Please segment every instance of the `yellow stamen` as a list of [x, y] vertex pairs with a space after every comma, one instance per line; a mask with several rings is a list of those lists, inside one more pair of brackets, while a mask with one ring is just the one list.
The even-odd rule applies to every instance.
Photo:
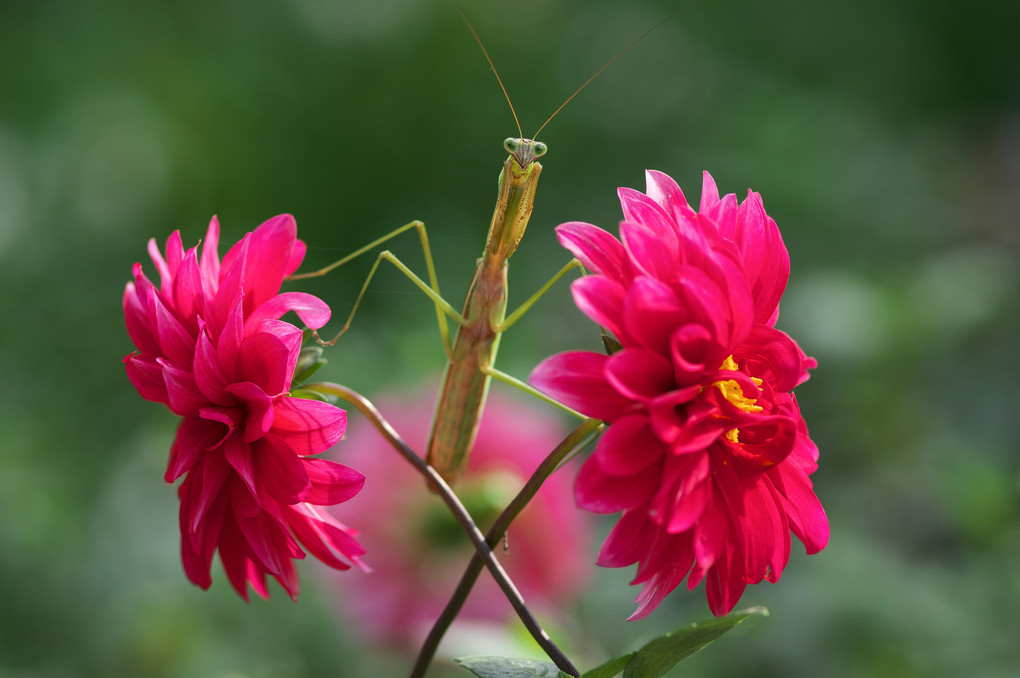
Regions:
[[[745, 397], [739, 383], [735, 380], [721, 380], [713, 383], [713, 386], [717, 387], [726, 399], [740, 409], [746, 412], [757, 412], [764, 411], [762, 407], [756, 405], [756, 399]], [[737, 371], [739, 368], [732, 355], [726, 358], [720, 368], [724, 370]], [[739, 430], [736, 428], [728, 430], [725, 434], [726, 438], [732, 442], [738, 443]], [[755, 384], [760, 386], [762, 382], [761, 378], [750, 377]]]

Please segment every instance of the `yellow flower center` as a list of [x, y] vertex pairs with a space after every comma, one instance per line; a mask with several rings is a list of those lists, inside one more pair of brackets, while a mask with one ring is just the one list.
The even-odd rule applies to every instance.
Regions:
[[[756, 404], [756, 399], [745, 397], [739, 383], [735, 380], [720, 380], [711, 384], [718, 388], [725, 398], [738, 408], [746, 412], [759, 412], [764, 409]], [[725, 359], [720, 369], [734, 371], [739, 369], [732, 355]], [[725, 432], [725, 437], [733, 443], [738, 443], [739, 430], [735, 428]], [[762, 382], [761, 378], [750, 377], [755, 384], [760, 386]]]

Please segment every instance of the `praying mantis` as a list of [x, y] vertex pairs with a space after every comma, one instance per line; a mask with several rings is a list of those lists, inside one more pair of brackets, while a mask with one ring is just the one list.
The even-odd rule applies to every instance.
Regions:
[[[603, 66], [560, 105], [531, 138], [524, 137], [513, 105], [495, 66], [479, 36], [462, 11], [457, 8], [494, 72], [517, 124], [518, 136], [507, 138], [502, 145], [508, 154], [499, 176], [497, 198], [482, 256], [478, 260], [464, 303], [459, 311], [441, 296], [426, 229], [422, 222], [413, 220], [329, 265], [314, 271], [292, 275], [290, 280], [322, 276], [409, 230], [417, 232], [425, 259], [428, 278], [427, 283], [388, 250], [378, 253], [343, 328], [328, 342], [313, 334], [321, 345], [333, 345], [350, 327], [354, 316], [380, 264], [386, 260], [409, 279], [433, 302], [447, 363], [437, 400], [425, 460], [453, 485], [464, 471], [474, 442], [491, 380], [496, 379], [514, 386], [583, 420], [584, 416], [548, 397], [521, 381], [496, 369], [494, 365], [502, 333], [515, 323], [558, 281], [573, 270], [581, 268], [580, 262], [573, 258], [515, 310], [507, 314], [507, 286], [509, 261], [524, 236], [531, 215], [542, 166], [537, 160], [548, 151], [546, 144], [535, 139], [553, 118], [603, 71], [639, 41], [671, 17], [667, 17], [634, 40]], [[448, 323], [451, 319], [458, 326], [452, 340]]]

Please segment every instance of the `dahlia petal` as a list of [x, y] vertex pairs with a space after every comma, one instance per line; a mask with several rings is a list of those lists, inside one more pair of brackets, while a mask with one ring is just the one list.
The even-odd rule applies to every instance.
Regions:
[[666, 217], [661, 215], [662, 222], [647, 222], [625, 221], [620, 223], [621, 239], [627, 251], [632, 264], [638, 272], [660, 280], [669, 280], [671, 273], [679, 263], [677, 255], [678, 249], [677, 237], [671, 226], [666, 223]]
[[244, 337], [243, 330], [243, 302], [242, 298], [237, 298], [230, 311], [223, 316], [223, 322], [217, 329], [210, 324], [209, 329], [211, 336], [216, 344], [217, 358], [223, 377], [228, 383], [245, 379], [239, 365], [240, 349]]
[[[623, 187], [618, 189], [617, 193], [620, 200], [625, 223], [640, 224], [662, 238], [661, 247], [666, 249], [671, 256], [677, 254], [678, 236], [677, 224], [666, 210], [651, 197], [633, 189]], [[631, 249], [624, 234], [623, 223], [621, 223], [621, 240], [627, 248], [631, 256], [631, 264], [640, 267], [645, 263], [634, 259], [635, 251]]]
[[160, 353], [159, 344], [155, 336], [152, 316], [147, 302], [150, 288], [154, 291], [154, 287], [141, 273], [140, 266], [135, 263], [135, 282], [126, 284], [123, 299], [126, 329], [131, 340], [142, 354], [156, 355]]
[[781, 517], [768, 486], [760, 475], [753, 477], [744, 477], [742, 499], [744, 512], [736, 517], [744, 546], [743, 580], [751, 585], [760, 582], [769, 572], [770, 565], [777, 562], [775, 549], [784, 543], [784, 534], [789, 535], [789, 526]]
[[158, 402], [169, 406], [169, 397], [163, 375], [163, 369], [152, 356], [131, 354], [123, 359], [127, 375], [132, 384], [144, 399], [154, 402]]
[[646, 402], [673, 388], [673, 370], [669, 360], [652, 350], [639, 347], [624, 349], [610, 356], [605, 364], [604, 373], [606, 378], [619, 393], [632, 400]]
[[648, 169], [645, 173], [646, 181], [646, 192], [649, 198], [662, 207], [665, 212], [673, 217], [678, 223], [680, 215], [693, 215], [693, 211], [688, 204], [683, 192], [674, 180], [664, 173]]
[[247, 261], [244, 284], [245, 300], [245, 316], [249, 315], [253, 310], [278, 293], [287, 271], [295, 263], [291, 257], [296, 240], [297, 227], [294, 218], [289, 213], [270, 218], [253, 231], [247, 253]]
[[254, 466], [254, 460], [252, 447], [235, 436], [230, 436], [223, 445], [224, 458], [234, 470], [243, 482], [252, 497], [258, 497], [256, 486], [256, 476]]
[[[166, 262], [171, 278], [176, 277], [184, 257], [184, 250], [181, 237], [179, 230], [175, 230], [167, 239], [165, 251]], [[162, 287], [162, 291], [167, 292], [171, 291], [170, 285], [166, 285]]]
[[261, 479], [269, 495], [274, 499], [284, 504], [293, 504], [303, 501], [308, 494], [312, 486], [303, 461], [288, 447], [270, 437], [259, 441], [254, 446], [256, 475]]
[[213, 519], [217, 514], [211, 510], [217, 502], [229, 473], [229, 465], [219, 456], [211, 459], [209, 454], [204, 456], [188, 475], [181, 487], [182, 499], [182, 512], [187, 505], [187, 512], [181, 515], [186, 519], [181, 531], [190, 532], [197, 532], [203, 523]]
[[573, 351], [559, 354], [546, 359], [532, 371], [529, 380], [535, 387], [587, 416], [608, 421], [617, 419], [632, 407], [631, 401], [616, 391], [604, 376], [604, 369], [608, 357], [594, 352]]
[[232, 404], [233, 400], [226, 396], [227, 381], [220, 368], [217, 351], [204, 327], [204, 323], [200, 322], [198, 339], [196, 343], [194, 362], [194, 377], [197, 388], [208, 401], [216, 405], [224, 406]]
[[662, 458], [667, 448], [653, 433], [647, 416], [642, 414], [631, 414], [621, 418], [610, 425], [600, 438], [593, 454], [598, 457], [600, 469], [609, 475], [631, 476], [641, 472]]
[[[168, 266], [166, 261], [160, 251], [155, 238], [150, 238], [147, 244], [147, 250], [160, 276], [160, 289], [165, 291], [171, 288], [173, 276]], [[175, 231], [176, 233], [179, 241], [179, 233]], [[172, 239], [174, 235], [169, 236]]]
[[571, 291], [576, 305], [589, 318], [604, 328], [621, 341], [627, 341], [622, 322], [624, 301], [626, 296], [626, 290], [623, 285], [606, 276], [600, 275], [588, 275], [575, 280], [571, 285]]
[[235, 305], [242, 304], [238, 312], [243, 322], [244, 314], [244, 282], [247, 259], [246, 255], [251, 237], [251, 233], [247, 233], [244, 238], [232, 247], [221, 262], [219, 284], [215, 295], [207, 306], [209, 316], [206, 320], [214, 329], [212, 333], [214, 337], [226, 326], [229, 316], [235, 312]]
[[687, 323], [681, 325], [671, 333], [669, 344], [669, 353], [672, 360], [675, 382], [680, 385], [699, 384], [705, 372], [720, 364], [725, 356], [725, 352], [714, 339], [712, 332], [702, 324]]
[[638, 608], [626, 619], [630, 621], [636, 621], [644, 618], [658, 607], [666, 596], [675, 589], [688, 573], [690, 566], [685, 567], [678, 565], [673, 565], [664, 571], [657, 574], [651, 581], [644, 585], [641, 591], [635, 600]]
[[237, 523], [246, 541], [258, 563], [270, 573], [277, 577], [287, 589], [287, 584], [280, 578], [285, 572], [289, 563], [287, 558], [288, 552], [284, 545], [287, 540], [291, 539], [284, 527], [267, 513], [263, 511], [253, 518], [238, 516]]
[[346, 412], [328, 403], [292, 397], [283, 397], [274, 404], [275, 418], [271, 433], [279, 438], [299, 455], [305, 456], [319, 453], [331, 447], [343, 436], [347, 423]]
[[311, 488], [304, 500], [307, 504], [320, 505], [334, 505], [347, 501], [358, 493], [364, 485], [365, 476], [356, 470], [341, 464], [322, 459], [305, 457], [301, 459], [311, 484]]
[[708, 171], [703, 171], [703, 180], [699, 212], [710, 212], [720, 200], [718, 188], [714, 179]]
[[680, 454], [701, 449], [709, 444], [723, 432], [722, 426], [711, 420], [716, 408], [706, 403], [690, 402], [703, 390], [698, 384], [671, 391], [656, 397], [647, 405], [653, 431], [660, 440], [669, 445], [673, 454]]
[[200, 268], [203, 288], [210, 297], [215, 295], [219, 286], [220, 263], [218, 253], [218, 245], [220, 230], [217, 217], [213, 216], [210, 221], [204, 241], [200, 263]]
[[575, 484], [575, 500], [579, 507], [597, 513], [612, 513], [637, 507], [646, 501], [656, 489], [660, 472], [659, 465], [653, 464], [641, 472], [630, 476], [624, 476], [609, 474], [602, 468], [599, 458], [593, 455], [585, 463], [579, 471]]
[[195, 316], [202, 312], [204, 303], [204, 295], [196, 250], [192, 248], [187, 251], [173, 280], [173, 288], [172, 295], [174, 308], [179, 318], [193, 326]]
[[812, 554], [824, 549], [829, 539], [829, 525], [825, 511], [813, 490], [812, 485], [808, 477], [790, 464], [783, 464], [768, 471], [769, 476], [784, 501], [784, 505], [791, 529], [796, 536], [803, 542], [807, 553]]
[[657, 528], [653, 522], [648, 519], [641, 506], [624, 512], [620, 519], [608, 535], [599, 552], [596, 564], [602, 567], [625, 567], [637, 562], [644, 557], [654, 539]]
[[156, 334], [160, 348], [158, 355], [163, 356], [172, 363], [181, 367], [191, 367], [194, 352], [195, 340], [187, 330], [167, 308], [153, 290], [150, 293], [150, 304], [154, 309]]
[[238, 525], [232, 520], [226, 520], [221, 531], [219, 546], [220, 559], [224, 570], [233, 588], [246, 602], [250, 601], [248, 588], [250, 559], [248, 555], [249, 549]]
[[781, 331], [763, 324], [755, 324], [743, 342], [735, 351], [735, 355], [760, 362], [771, 372], [775, 389], [782, 392], [789, 391], [807, 378], [807, 367], [803, 359], [804, 355], [797, 344], [787, 335]]
[[193, 374], [189, 371], [179, 369], [162, 358], [158, 358], [157, 363], [161, 366], [168, 397], [168, 405], [175, 414], [187, 417], [198, 416], [200, 410], [208, 403], [199, 390], [195, 382]]
[[245, 426], [242, 437], [243, 443], [250, 443], [261, 438], [273, 427], [275, 416], [273, 399], [264, 392], [260, 386], [251, 382], [241, 382], [228, 385], [226, 392], [233, 395], [244, 404], [247, 413], [244, 419]]
[[203, 589], [208, 589], [211, 584], [210, 567], [221, 529], [224, 501], [218, 501], [213, 510], [208, 512], [207, 520], [200, 525], [200, 529], [194, 529], [189, 525], [190, 516], [193, 511], [191, 499], [192, 493], [188, 477], [178, 490], [181, 500], [179, 515], [181, 535], [181, 557], [186, 576], [196, 585]]
[[322, 327], [329, 321], [331, 313], [327, 304], [316, 296], [300, 292], [288, 292], [273, 296], [257, 307], [246, 320], [246, 328], [254, 326], [264, 320], [277, 320], [289, 311], [295, 312], [304, 324], [311, 329], [317, 329]]
[[202, 454], [211, 449], [222, 439], [223, 433], [222, 427], [212, 422], [198, 418], [185, 418], [178, 428], [172, 447], [167, 469], [164, 476], [165, 482], [172, 483], [185, 473], [192, 469]]
[[614, 281], [625, 284], [633, 277], [633, 270], [622, 243], [606, 231], [593, 225], [581, 222], [568, 222], [556, 227], [557, 237], [562, 246], [569, 250], [587, 269], [603, 275]]
[[626, 336], [632, 337], [633, 341], [664, 355], [669, 355], [670, 338], [677, 326], [689, 318], [690, 312], [683, 305], [669, 285], [655, 279], [646, 277], [638, 277], [633, 282], [627, 292], [623, 309], [623, 320]]
[[365, 549], [359, 544], [346, 527], [328, 515], [319, 512], [306, 503], [284, 508], [288, 523], [303, 546], [314, 556], [326, 564], [338, 570], [350, 569], [351, 565], [337, 557], [338, 553], [349, 559], [352, 563], [360, 565], [359, 557], [365, 553]]
[[706, 590], [708, 602], [710, 609], [715, 616], [723, 616], [729, 613], [734, 608], [746, 587], [746, 582], [732, 571], [723, 565], [718, 565], [709, 571], [706, 580]]
[[262, 320], [255, 331], [244, 338], [239, 350], [239, 370], [244, 379], [259, 385], [266, 393], [277, 395], [288, 391], [301, 349], [302, 331], [291, 324], [276, 320]]
[[766, 214], [760, 194], [748, 190], [748, 196], [737, 211], [737, 221], [734, 237], [742, 253], [745, 272], [754, 297], [756, 322], [773, 325], [777, 317], [779, 301], [785, 289], [790, 273], [790, 261], [788, 252], [775, 221]]

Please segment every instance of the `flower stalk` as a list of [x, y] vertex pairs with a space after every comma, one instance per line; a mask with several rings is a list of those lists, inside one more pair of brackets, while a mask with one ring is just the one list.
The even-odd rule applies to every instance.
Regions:
[[[602, 425], [599, 420], [587, 419], [572, 431], [542, 462], [512, 501], [498, 517], [486, 535], [485, 540], [489, 550], [497, 545], [513, 521], [539, 490], [543, 483], [571, 453], [585, 444], [591, 435]], [[480, 551], [476, 551], [465, 570], [457, 587], [443, 611], [434, 624], [419, 653], [411, 678], [421, 678], [431, 661], [443, 637], [462, 608], [484, 565]]]
[[[580, 672], [552, 640], [528, 608], [518, 589], [495, 557], [487, 540], [457, 496], [439, 474], [409, 447], [369, 400], [353, 390], [331, 382], [318, 382], [307, 386], [309, 390], [336, 396], [355, 406], [372, 424], [394, 449], [425, 477], [431, 488], [437, 492], [465, 531], [476, 549], [476, 557], [487, 567], [527, 630], [559, 669], [573, 676], [579, 676]], [[417, 664], [411, 676], [422, 676], [427, 665], [419, 669]], [[522, 502], [517, 511], [524, 507]]]

